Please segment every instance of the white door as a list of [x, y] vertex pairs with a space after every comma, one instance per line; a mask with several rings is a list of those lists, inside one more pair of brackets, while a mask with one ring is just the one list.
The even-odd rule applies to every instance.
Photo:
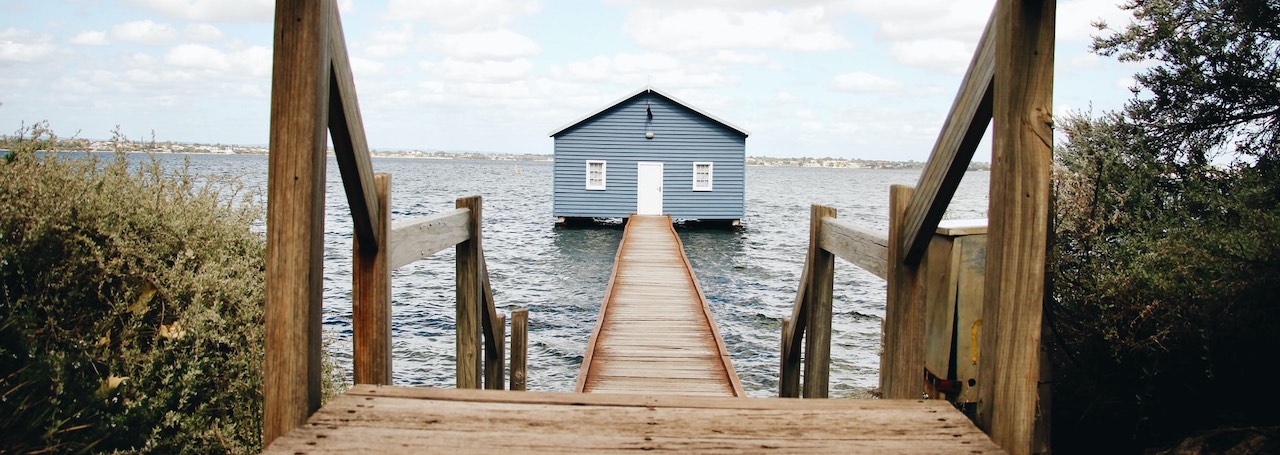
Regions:
[[637, 162], [637, 205], [636, 214], [641, 215], [661, 215], [663, 211], [663, 162]]

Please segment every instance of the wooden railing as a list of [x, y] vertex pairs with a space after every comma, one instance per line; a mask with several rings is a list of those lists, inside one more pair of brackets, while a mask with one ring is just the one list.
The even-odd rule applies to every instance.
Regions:
[[[481, 197], [459, 198], [454, 211], [392, 226], [390, 222], [390, 175], [373, 173], [336, 1], [278, 0], [276, 7], [268, 185], [265, 335], [263, 443], [267, 444], [302, 423], [321, 405], [321, 334], [326, 134], [331, 137], [353, 222], [353, 367], [356, 384], [389, 384], [392, 378], [390, 271], [455, 245], [457, 254], [457, 387], [503, 389], [505, 318], [496, 310], [482, 246]], [[516, 310], [513, 322], [512, 374], [512, 389], [523, 390], [525, 381], [527, 310]]]
[[975, 420], [1002, 448], [1019, 455], [1047, 449], [1047, 393], [1040, 352], [1041, 316], [1045, 285], [1052, 134], [1053, 56], [1056, 2], [1052, 0], [998, 0], [917, 186], [891, 186], [888, 235], [868, 232], [836, 220], [834, 208], [813, 206], [808, 256], [791, 317], [783, 320], [782, 355], [779, 396], [800, 396], [800, 342], [804, 339], [804, 397], [826, 397], [829, 360], [833, 253], [887, 280], [880, 387], [884, 398], [909, 399], [939, 396], [938, 381], [926, 368], [926, 320], [931, 296], [953, 295], [954, 274], [965, 268], [952, 266], [965, 254], [951, 249], [934, 254], [935, 232], [988, 124], [995, 120], [987, 232], [984, 242], [981, 317], [974, 325], [973, 339], [979, 340], [972, 356], [977, 366], [977, 398]]

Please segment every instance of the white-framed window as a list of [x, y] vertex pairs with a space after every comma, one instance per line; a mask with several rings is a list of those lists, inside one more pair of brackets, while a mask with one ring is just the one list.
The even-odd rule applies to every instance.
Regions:
[[585, 189], [590, 190], [606, 190], [606, 176], [607, 166], [605, 161], [596, 161], [590, 160], [586, 162], [586, 168]]
[[695, 162], [693, 165], [693, 180], [692, 187], [693, 191], [712, 191], [713, 187], [713, 162]]

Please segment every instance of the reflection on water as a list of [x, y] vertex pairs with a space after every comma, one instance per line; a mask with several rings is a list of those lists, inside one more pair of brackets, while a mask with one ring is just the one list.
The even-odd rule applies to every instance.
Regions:
[[[477, 194], [484, 196], [484, 246], [496, 301], [503, 312], [522, 307], [530, 308], [529, 389], [572, 391], [587, 341], [594, 324], [622, 232], [620, 226], [555, 229], [551, 215], [551, 163], [376, 158], [375, 171], [392, 173], [392, 213], [397, 222], [453, 209], [456, 197]], [[741, 230], [715, 230], [687, 227], [677, 228], [745, 389], [752, 396], [773, 396], [776, 392], [780, 318], [790, 314], [807, 247], [809, 203], [836, 206], [840, 217], [875, 230], [885, 231], [889, 184], [914, 184], [919, 171], [752, 167], [747, 170], [746, 215]], [[454, 266], [452, 249], [393, 271], [393, 363], [397, 385], [454, 386]], [[885, 282], [858, 268], [837, 260], [835, 283], [831, 383], [831, 396], [850, 396], [877, 384], [881, 320], [884, 313]], [[349, 371], [351, 347], [351, 224], [336, 165], [330, 160], [325, 244], [324, 325], [329, 349]], [[246, 183], [265, 191], [267, 158], [259, 156], [192, 156], [192, 171], [205, 174], [243, 174]], [[949, 218], [983, 217], [986, 210], [987, 173], [968, 173], [957, 194]], [[178, 163], [181, 157], [163, 157]]]

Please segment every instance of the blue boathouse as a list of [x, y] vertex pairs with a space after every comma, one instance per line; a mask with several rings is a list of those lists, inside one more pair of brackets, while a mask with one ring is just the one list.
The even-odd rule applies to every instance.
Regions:
[[577, 219], [628, 217], [632, 214], [651, 215], [670, 214], [673, 218], [725, 222], [737, 225], [744, 216], [745, 142], [748, 132], [655, 88], [645, 87], [549, 133], [554, 140], [553, 214], [559, 223]]

